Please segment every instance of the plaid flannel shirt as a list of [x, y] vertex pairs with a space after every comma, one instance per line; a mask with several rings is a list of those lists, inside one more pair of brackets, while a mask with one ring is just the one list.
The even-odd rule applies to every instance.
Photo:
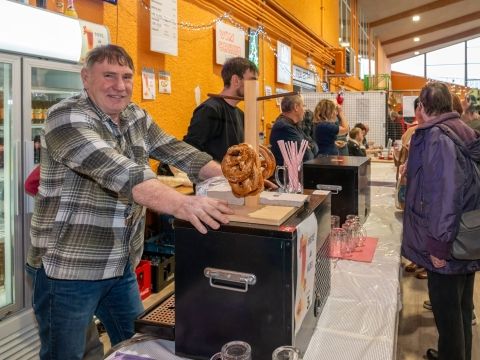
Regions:
[[132, 188], [139, 183], [157, 177], [148, 164], [149, 157], [171, 164], [185, 171], [193, 182], [197, 182], [200, 169], [211, 160], [210, 156], [167, 134], [157, 126], [146, 112], [132, 103], [122, 112], [118, 126], [88, 98], [87, 92], [83, 92], [63, 101], [51, 108], [41, 137], [41, 178], [39, 191], [35, 199], [35, 208], [31, 224], [31, 245], [27, 260], [30, 265], [36, 267], [43, 265], [48, 276], [56, 279], [97, 280], [121, 276], [128, 260], [135, 266], [140, 259], [143, 250], [145, 209], [132, 199]]

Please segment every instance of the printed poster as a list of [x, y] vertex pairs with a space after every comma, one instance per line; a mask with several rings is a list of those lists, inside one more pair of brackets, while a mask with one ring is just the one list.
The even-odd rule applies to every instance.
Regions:
[[300, 223], [297, 227], [297, 277], [295, 297], [295, 335], [299, 331], [303, 321], [311, 306], [313, 306], [315, 301], [315, 295], [314, 291], [315, 281], [316, 252], [317, 226], [317, 220], [313, 212], [309, 217]]
[[226, 24], [222, 22], [218, 22], [215, 29], [216, 33], [215, 39], [216, 47], [216, 63], [222, 65], [227, 59], [235, 57], [245, 57], [245, 33], [241, 30], [233, 26]]
[[110, 38], [108, 30], [105, 26], [97, 24], [82, 20], [79, 20], [79, 24], [81, 29], [82, 41], [82, 45], [80, 61], [82, 63], [84, 62], [86, 55], [89, 51], [98, 46], [107, 45], [110, 43]]
[[171, 77], [169, 72], [163, 71], [159, 71], [158, 76], [158, 92], [161, 94], [171, 94]]
[[154, 70], [152, 69], [143, 68], [142, 73], [142, 98], [145, 100], [151, 100], [155, 99], [156, 95], [155, 90], [155, 77]]

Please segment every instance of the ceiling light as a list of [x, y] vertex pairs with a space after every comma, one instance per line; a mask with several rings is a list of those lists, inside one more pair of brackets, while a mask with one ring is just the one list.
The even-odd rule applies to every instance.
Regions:
[[420, 38], [418, 37], [414, 37], [413, 40], [415, 42], [419, 42], [420, 40]]
[[419, 51], [415, 51], [414, 54], [415, 55], [419, 55], [420, 54]]
[[415, 15], [412, 17], [412, 21], [417, 22], [420, 20], [420, 16], [419, 15]]

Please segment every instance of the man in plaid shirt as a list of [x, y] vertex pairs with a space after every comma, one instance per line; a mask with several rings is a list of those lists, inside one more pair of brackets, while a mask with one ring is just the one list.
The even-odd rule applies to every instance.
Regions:
[[146, 112], [131, 102], [134, 68], [132, 60], [125, 50], [115, 45], [107, 45], [93, 49], [88, 55], [81, 73], [84, 88], [83, 92], [59, 103], [50, 109], [42, 136], [41, 177], [31, 227], [31, 247], [28, 254], [27, 271], [34, 277], [33, 306], [39, 326], [41, 342], [40, 359], [80, 359], [84, 356], [85, 332], [94, 314], [106, 327], [112, 346], [134, 335], [134, 319], [143, 311], [134, 270], [140, 259], [143, 248], [145, 207], [189, 221], [202, 233], [207, 233], [207, 226], [216, 229], [228, 220], [226, 215], [232, 213], [225, 202], [209, 198], [183, 195], [158, 181], [148, 162], [149, 157], [171, 164], [185, 171], [193, 182], [222, 174], [220, 166], [207, 155], [163, 132]]

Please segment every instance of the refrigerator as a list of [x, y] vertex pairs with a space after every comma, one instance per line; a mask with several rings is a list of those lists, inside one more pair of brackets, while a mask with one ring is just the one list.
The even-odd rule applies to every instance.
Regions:
[[60, 101], [77, 93], [83, 88], [80, 76], [81, 66], [77, 64], [4, 53], [0, 53], [0, 316], [15, 312], [30, 305], [30, 295], [23, 269], [26, 254], [30, 241], [29, 233], [34, 199], [24, 192], [24, 182], [29, 173], [40, 163], [40, 134], [44, 125], [48, 108]]

